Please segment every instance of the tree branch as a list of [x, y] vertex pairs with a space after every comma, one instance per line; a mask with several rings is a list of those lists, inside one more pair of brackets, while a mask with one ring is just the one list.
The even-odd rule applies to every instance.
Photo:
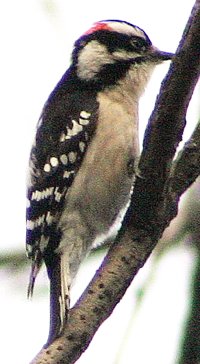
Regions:
[[166, 216], [175, 217], [177, 213], [178, 203], [181, 196], [190, 186], [200, 174], [200, 121], [199, 121], [189, 141], [185, 143], [184, 147], [179, 153], [171, 168], [168, 180], [166, 183], [165, 190], [164, 212]]
[[[177, 56], [173, 61], [168, 74], [162, 84], [160, 96], [157, 100], [155, 110], [150, 118], [147, 128], [144, 141], [144, 148], [142, 153], [139, 167], [143, 178], [137, 178], [130, 207], [124, 220], [122, 228], [116, 240], [110, 249], [102, 264], [84, 293], [72, 309], [63, 335], [47, 348], [42, 350], [31, 364], [40, 364], [44, 363], [53, 364], [73, 364], [88, 346], [99, 326], [111, 313], [124, 294], [136, 274], [146, 261], [166, 227], [174, 215], [174, 207], [172, 214], [166, 199], [166, 191], [169, 193], [170, 167], [178, 144], [181, 139], [185, 123], [185, 116], [188, 104], [197, 81], [199, 72], [200, 38], [200, 0], [197, 0], [177, 51]], [[173, 188], [179, 196], [195, 179], [200, 167], [196, 165], [200, 153], [198, 148], [198, 157], [192, 166], [189, 184], [183, 188], [173, 176]], [[181, 170], [188, 178], [188, 171]], [[178, 199], [176, 198], [175, 204], [177, 212]], [[166, 190], [166, 181], [169, 188]], [[166, 215], [166, 205], [168, 211]]]
[[200, 157], [199, 153], [200, 147], [200, 121], [199, 121], [189, 141], [185, 143], [184, 150], [180, 151], [171, 169], [170, 178], [168, 188], [168, 190], [174, 193], [179, 197], [191, 184], [198, 176], [200, 173]]

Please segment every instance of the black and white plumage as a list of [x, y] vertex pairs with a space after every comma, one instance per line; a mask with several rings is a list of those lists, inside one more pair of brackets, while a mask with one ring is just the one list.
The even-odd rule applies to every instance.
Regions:
[[138, 103], [154, 67], [163, 61], [171, 58], [172, 54], [159, 51], [152, 44], [145, 32], [138, 27], [122, 21], [110, 20], [97, 23], [74, 43], [71, 65], [47, 100], [40, 118], [30, 158], [30, 171], [27, 196], [27, 252], [32, 261], [32, 266], [28, 294], [32, 294], [36, 276], [44, 260], [50, 281], [50, 298], [51, 304], [49, 343], [62, 331], [69, 307], [69, 288], [82, 260], [96, 242], [104, 241], [111, 235], [116, 234], [115, 226], [122, 218], [127, 207], [135, 173], [134, 164], [139, 155], [138, 130]]

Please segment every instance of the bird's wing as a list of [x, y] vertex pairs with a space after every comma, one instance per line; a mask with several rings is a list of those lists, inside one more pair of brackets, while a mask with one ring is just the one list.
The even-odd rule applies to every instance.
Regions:
[[27, 225], [26, 244], [28, 257], [32, 258], [32, 271], [29, 284], [28, 295], [32, 293], [36, 276], [43, 259], [43, 254], [48, 248], [49, 238], [53, 236], [50, 249], [52, 252], [56, 249], [59, 243], [59, 235], [56, 231], [57, 222], [61, 213], [66, 194], [72, 183], [86, 152], [88, 144], [95, 131], [98, 108], [98, 104], [92, 99], [88, 93], [83, 93], [81, 98], [74, 93], [72, 94], [64, 93], [47, 101], [40, 119], [38, 125], [35, 141], [31, 150], [29, 174], [29, 185], [27, 193], [27, 209], [26, 213]]

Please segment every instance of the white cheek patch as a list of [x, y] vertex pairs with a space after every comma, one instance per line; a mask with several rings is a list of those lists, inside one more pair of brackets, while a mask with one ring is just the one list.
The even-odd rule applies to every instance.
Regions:
[[95, 40], [92, 40], [80, 51], [78, 59], [77, 70], [78, 76], [82, 79], [90, 79], [94, 78], [96, 74], [98, 74], [102, 66], [106, 64], [110, 64], [114, 62], [111, 55], [108, 51], [106, 46], [102, 44]]

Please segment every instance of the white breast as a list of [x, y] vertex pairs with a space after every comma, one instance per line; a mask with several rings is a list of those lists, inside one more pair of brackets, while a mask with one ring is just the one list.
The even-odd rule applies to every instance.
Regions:
[[94, 137], [86, 152], [85, 157], [67, 196], [66, 206], [68, 211], [78, 209], [95, 237], [94, 245], [103, 240], [105, 235], [111, 236], [116, 234], [118, 227], [122, 220], [128, 204], [130, 193], [134, 178], [134, 174], [129, 175], [128, 170], [128, 165], [130, 161], [137, 160], [139, 154], [137, 106], [134, 107], [133, 103], [127, 104], [127, 98], [117, 92], [109, 93], [100, 93], [98, 98], [99, 104], [99, 113], [96, 132]]

